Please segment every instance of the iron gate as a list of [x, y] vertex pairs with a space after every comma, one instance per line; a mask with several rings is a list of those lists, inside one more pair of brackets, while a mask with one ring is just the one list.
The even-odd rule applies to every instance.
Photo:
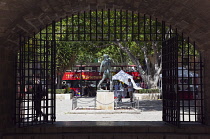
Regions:
[[15, 122], [21, 127], [25, 126], [41, 124], [46, 123], [53, 123], [55, 120], [55, 61], [55, 42], [46, 40], [41, 40], [34, 37], [30, 38], [20, 36], [20, 50], [18, 53], [17, 61], [16, 78], [16, 111]]
[[202, 75], [203, 69], [202, 62], [202, 58], [198, 51], [194, 48], [196, 47], [195, 43], [191, 44], [188, 36], [185, 40], [182, 33], [182, 36], [175, 36], [163, 42], [162, 49], [162, 70], [163, 78], [162, 76], [163, 108], [163, 121], [179, 126], [181, 123], [192, 122], [199, 123], [203, 123], [204, 118], [203, 111], [203, 96]]
[[176, 36], [164, 42], [163, 41], [162, 50], [162, 72], [163, 76], [162, 80], [163, 84], [162, 88], [163, 90], [163, 120], [170, 123], [177, 125], [179, 125], [180, 120], [179, 119], [179, 100], [177, 91], [178, 83], [178, 37]]

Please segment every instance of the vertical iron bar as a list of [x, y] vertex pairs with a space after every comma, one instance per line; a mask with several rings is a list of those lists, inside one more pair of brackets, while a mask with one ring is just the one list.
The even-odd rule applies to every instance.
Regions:
[[[23, 80], [23, 85], [21, 89], [21, 94], [22, 93], [24, 93], [22, 91], [25, 91], [25, 77], [26, 79], [25, 73], [27, 69], [26, 68], [25, 62], [26, 60], [26, 53], [25, 49], [26, 47], [25, 43], [26, 41], [24, 37], [24, 45], [22, 49], [23, 51], [23, 58], [22, 56], [23, 60], [22, 63], [23, 61], [23, 66], [22, 64], [23, 68], [23, 73], [22, 74], [23, 78], [22, 76]], [[29, 116], [29, 115], [25, 113], [25, 108], [26, 110], [25, 103], [26, 101], [25, 96], [21, 99], [24, 99], [20, 102], [25, 104], [22, 104], [23, 108], [20, 108], [23, 110], [24, 108], [24, 112], [22, 116], [21, 115], [21, 119], [22, 117], [26, 118], [24, 117], [28, 118]], [[21, 123], [23, 123], [23, 127], [25, 123], [25, 120]], [[27, 124], [25, 125], [28, 125], [28, 121], [26, 122]], [[29, 42], [28, 40], [28, 45], [30, 45]]]
[[[45, 44], [44, 48], [45, 46], [46, 48], [46, 61], [43, 62], [46, 64], [46, 75], [45, 79], [46, 83], [46, 88], [48, 91], [49, 85], [49, 79], [48, 81], [49, 77], [49, 73], [48, 73], [50, 69], [49, 70], [49, 65], [48, 60], [49, 62], [49, 57], [50, 51], [49, 53], [49, 49], [48, 45], [49, 47], [48, 37], [46, 37]], [[47, 105], [46, 109], [48, 110], [48, 93], [47, 91], [47, 96], [46, 97], [47, 101]], [[47, 110], [46, 115], [48, 118], [48, 114], [49, 114]], [[51, 100], [52, 98], [52, 91], [51, 93]], [[46, 25], [46, 30], [48, 30], [47, 27]], [[53, 23], [52, 25], [52, 30], [53, 28]], [[48, 32], [46, 35], [48, 36]], [[62, 24], [62, 22], [59, 23]]]
[[[60, 17], [60, 34], [59, 32], [60, 36], [60, 40], [63, 40], [62, 36], [63, 38], [63, 32], [62, 34], [63, 29], [62, 28], [63, 24], [62, 23], [62, 19]], [[47, 26], [46, 29], [47, 31]]]
[[[27, 57], [26, 52], [26, 47], [22, 48], [24, 49], [24, 61], [23, 59], [24, 63], [24, 70], [25, 68], [24, 72], [23, 77], [24, 75], [24, 84], [22, 90], [23, 88], [22, 92], [23, 90], [23, 99], [22, 97], [23, 101], [22, 100], [23, 105], [21, 106], [23, 106], [21, 114], [22, 114], [21, 118], [25, 118], [26, 114], [25, 116], [26, 113], [25, 108], [26, 110], [26, 106], [25, 105], [27, 100], [26, 100], [25, 96], [26, 92], [25, 93], [26, 89], [25, 91], [26, 83], [26, 79], [27, 75], [26, 77], [26, 71], [28, 71], [28, 70], [26, 66], [26, 61], [27, 63], [26, 58], [27, 58], [26, 55]], [[29, 117], [28, 113], [27, 116], [28, 117]], [[25, 122], [24, 120], [23, 122]]]
[[179, 62], [178, 63], [179, 56], [178, 54], [179, 52], [178, 36], [178, 32], [176, 27], [176, 33], [175, 31], [176, 37], [176, 43], [175, 41], [176, 45], [175, 44], [176, 52], [176, 89], [177, 93], [176, 91], [177, 95], [176, 93], [177, 105], [177, 117], [176, 115], [177, 119], [177, 125], [180, 126], [180, 101], [178, 89], [179, 85], [178, 87], [178, 77], [179, 79], [178, 75], [179, 77], [178, 73], [178, 69], [179, 65], [178, 66]]
[[74, 17], [73, 13], [71, 18], [72, 26], [72, 41], [74, 41]]
[[[43, 40], [41, 34], [40, 35], [40, 39], [39, 37], [40, 45], [40, 82], [43, 76], [45, 80], [45, 64], [43, 60], [45, 59], [45, 53], [41, 51], [45, 51], [45, 48], [41, 46], [45, 46], [41, 44], [43, 43], [42, 42]], [[47, 27], [46, 25], [46, 29], [47, 31]], [[44, 85], [45, 87], [45, 83], [44, 81]], [[40, 31], [41, 33], [41, 28]], [[45, 99], [44, 101], [46, 101]]]
[[110, 9], [108, 9], [108, 41], [110, 41], [110, 33], [111, 35], [110, 30], [111, 30], [110, 27]]
[[191, 114], [190, 107], [191, 109], [190, 102], [191, 97], [190, 94], [191, 94], [190, 87], [190, 73], [189, 75], [190, 69], [190, 49], [189, 36], [187, 39], [187, 44], [188, 48], [187, 52], [188, 50], [188, 57], [187, 55], [188, 59], [188, 66], [187, 64], [188, 68], [188, 75], [187, 80], [188, 80], [187, 84], [188, 88], [187, 86], [188, 90], [187, 89], [188, 92], [188, 103], [189, 117], [189, 121], [191, 121], [191, 116], [190, 118]]
[[51, 80], [52, 78], [51, 85], [51, 90], [52, 90], [51, 94], [52, 94], [51, 102], [52, 116], [51, 114], [52, 123], [55, 122], [56, 112], [56, 106], [55, 108], [56, 102], [55, 86], [55, 81], [56, 77], [55, 79], [56, 71], [55, 72], [56, 68], [56, 57], [55, 50], [56, 52], [55, 36], [55, 21], [53, 21], [52, 26], [52, 34], [51, 49]]
[[138, 41], [140, 41], [140, 13], [138, 11]]
[[86, 12], [84, 10], [84, 41], [86, 41]]
[[116, 27], [117, 29], [117, 22], [116, 24], [117, 20], [117, 15], [116, 10], [115, 8], [114, 15], [115, 16], [114, 19], [115, 19], [114, 22], [114, 40], [117, 40], [117, 32]]
[[[29, 54], [31, 53], [30, 46], [31, 45], [29, 45], [28, 50], [28, 56], [27, 54], [28, 58], [28, 91], [27, 89], [28, 93], [28, 96], [27, 94], [28, 100], [28, 104], [27, 102], [28, 107], [27, 110], [28, 108], [27, 112], [29, 116], [27, 119], [27, 123], [29, 123], [29, 117], [33, 117], [32, 116], [30, 113], [30, 97], [29, 96], [31, 95], [29, 95], [31, 92], [29, 90], [31, 84], [30, 79], [31, 78], [30, 71], [31, 71], [30, 64], [30, 59]], [[29, 43], [29, 42], [28, 40], [28, 45]], [[41, 37], [41, 32], [40, 35]]]
[[120, 38], [121, 42], [123, 39], [122, 35], [123, 37], [122, 26], [122, 21], [123, 23], [122, 16], [122, 8], [120, 11]]
[[[98, 27], [98, 11], [96, 9], [95, 14], [96, 12], [95, 23], [96, 35], [95, 37], [97, 38], [95, 38], [97, 42], [98, 33], [98, 29], [97, 31]], [[82, 75], [82, 70], [81, 73]]]
[[66, 41], [70, 40], [69, 39], [69, 28], [68, 24], [69, 20], [68, 22], [68, 16], [66, 16]]
[[[44, 72], [42, 76], [40, 76], [40, 82], [43, 76], [43, 81], [44, 79], [43, 84], [41, 81], [41, 85], [44, 85], [44, 89], [46, 86], [46, 90], [42, 90], [43, 91], [45, 91], [46, 95], [44, 99], [45, 111], [45, 112], [47, 119], [45, 119], [44, 117], [44, 122], [48, 122], [46, 121], [45, 120], [48, 120], [48, 114], [49, 114], [48, 110], [49, 112], [48, 107], [48, 100], [49, 102], [48, 97], [48, 91], [46, 77], [48, 71], [46, 70], [45, 69], [47, 65], [46, 66], [45, 59], [46, 61], [45, 55], [48, 55], [48, 53], [46, 53], [45, 49], [47, 44], [45, 40], [43, 46], [40, 42], [40, 50], [43, 49], [44, 49], [43, 56], [44, 57], [43, 66], [40, 70], [43, 70], [43, 72]], [[46, 25], [46, 30], [48, 30], [48, 28]], [[48, 40], [48, 37], [46, 37], [46, 40]], [[53, 31], [53, 27], [52, 25], [52, 29]], [[66, 37], [68, 36], [66, 33]], [[67, 29], [67, 24], [66, 27]], [[42, 73], [41, 71], [39, 72]], [[61, 31], [60, 33], [62, 33]], [[43, 87], [41, 88], [43, 89]], [[62, 37], [61, 38], [62, 40]]]
[[182, 109], [183, 121], [185, 121], [185, 116], [184, 112], [185, 108], [184, 97], [184, 75], [183, 77], [184, 73], [184, 63], [185, 65], [184, 60], [184, 55], [185, 57], [184, 50], [184, 37], [182, 32], [182, 38], [181, 36], [182, 45], [181, 43], [182, 47], [182, 64], [181, 62], [182, 68], [182, 78], [181, 76], [182, 83], [181, 84], [182, 88], [181, 91], [182, 89], [182, 94], [180, 94], [180, 96], [182, 99]]
[[166, 22], [162, 21], [162, 41], [165, 41], [165, 23]]
[[77, 40], [80, 41], [80, 13], [78, 11], [78, 16], [77, 14], [78, 17], [77, 18], [78, 22], [78, 26], [77, 24], [78, 28], [78, 36]]
[[146, 15], [144, 13], [144, 41], [146, 41]]
[[92, 39], [92, 25], [91, 22], [92, 24], [92, 19], [91, 15], [92, 11], [90, 9], [90, 40], [89, 41], [93, 40]]
[[126, 41], [128, 41], [128, 10], [126, 10]]
[[200, 107], [201, 111], [201, 122], [204, 123], [204, 118], [205, 118], [203, 114], [204, 114], [203, 103], [203, 78], [202, 80], [203, 76], [203, 68], [202, 70], [203, 67], [202, 56], [200, 53], [200, 79], [201, 77], [200, 81], [202, 82], [200, 84], [201, 88], [200, 86], [201, 90], [200, 89], [201, 93], [200, 91], [201, 95], [200, 100], [201, 98], [200, 102], [201, 100], [201, 107], [200, 105], [201, 109]]
[[17, 97], [19, 84], [18, 86], [19, 82], [18, 84], [19, 77], [18, 79], [18, 73], [19, 67], [18, 69], [19, 65], [19, 59], [20, 55], [19, 57], [21, 42], [21, 36], [19, 33], [19, 51], [17, 51], [16, 59], [14, 60], [16, 60], [15, 63], [15, 95], [14, 100], [15, 104], [14, 115], [13, 119], [14, 117], [14, 123], [18, 125], [19, 127], [19, 123], [17, 123], [17, 114], [18, 116], [17, 109]]
[[150, 19], [149, 23], [150, 21], [149, 25], [150, 23], [150, 41], [152, 41], [152, 22], [151, 15], [149, 21]]
[[[42, 62], [42, 50], [41, 39], [39, 40], [37, 40], [37, 48], [39, 46], [40, 51], [39, 49], [39, 55], [37, 57], [39, 56], [39, 60], [37, 61], [39, 65], [40, 63], [40, 70], [39, 68], [40, 72], [39, 70], [40, 74], [40, 81], [42, 86], [44, 84], [41, 82], [43, 77], [43, 71], [42, 67], [43, 69]], [[44, 113], [46, 110], [45, 110], [47, 108], [44, 107], [46, 99], [44, 99], [43, 109]], [[37, 51], [38, 51], [38, 50], [37, 49]], [[42, 89], [42, 91], [43, 91], [43, 90]], [[44, 109], [44, 108], [45, 108], [45, 109]]]
[[[21, 120], [23, 116], [24, 117], [25, 117], [25, 113], [23, 113], [23, 111], [26, 112], [24, 111], [25, 107], [25, 97], [22, 97], [23, 93], [24, 95], [25, 87], [25, 74], [26, 68], [25, 64], [26, 54], [25, 55], [26, 51], [25, 50], [26, 46], [25, 44], [22, 48], [23, 55], [22, 60], [22, 77], [21, 75], [22, 79], [22, 82], [20, 88], [20, 92], [19, 103], [20, 109], [19, 114], [20, 112], [20, 118], [19, 116], [20, 123], [21, 121], [23, 125], [24, 127], [25, 121], [23, 121], [23, 123]], [[25, 40], [24, 41], [25, 43]]]
[[197, 94], [196, 83], [197, 85], [196, 80], [196, 67], [195, 66], [196, 62], [195, 55], [196, 57], [195, 50], [195, 41], [193, 44], [193, 62], [194, 60], [193, 65], [193, 74], [194, 72], [193, 76], [194, 74], [193, 79], [193, 97], [195, 98], [193, 98], [195, 102], [194, 105], [195, 103], [195, 108], [194, 106], [195, 112], [195, 121], [197, 121], [197, 113], [198, 115], [197, 110], [197, 96], [196, 92]]
[[131, 18], [132, 22], [132, 34], [131, 32], [132, 36], [131, 40], [134, 41], [134, 12], [132, 10], [132, 20]]
[[101, 12], [102, 12], [101, 19], [102, 17], [101, 21], [102, 19], [102, 39], [100, 40], [104, 41], [104, 13], [103, 8]]
[[[16, 111], [18, 111], [18, 115], [16, 117], [18, 122], [19, 128], [21, 126], [20, 117], [20, 109], [21, 111], [20, 106], [20, 100], [18, 96], [21, 92], [21, 88], [22, 78], [22, 71], [23, 69], [22, 64], [23, 58], [22, 60], [23, 56], [22, 52], [23, 54], [22, 50], [23, 52], [22, 48], [24, 46], [24, 44], [23, 45], [22, 47], [22, 37], [21, 35], [20, 37], [20, 49], [19, 47], [20, 51], [19, 66], [20, 64], [19, 69], [19, 75], [20, 73], [19, 78], [19, 91], [17, 95], [16, 93], [16, 100], [17, 108], [15, 109], [19, 109]], [[23, 43], [24, 43], [26, 42], [23, 40], [23, 41]], [[26, 37], [23, 38], [24, 39]]]
[[[40, 54], [41, 52], [40, 57], [40, 63], [44, 65], [40, 66], [41, 67], [43, 68], [41, 68], [42, 72], [42, 76], [45, 80], [46, 78], [46, 73], [45, 66], [46, 68], [45, 61], [45, 41], [43, 41], [41, 35], [40, 36]], [[44, 79], [44, 84], [43, 82], [44, 86], [46, 86], [46, 83]], [[46, 97], [44, 101], [48, 101], [48, 100]], [[46, 109], [46, 113], [47, 115], [47, 111]], [[47, 26], [46, 29], [47, 31]], [[41, 33], [41, 28], [40, 31]], [[40, 78], [41, 80], [41, 75]]]
[[[35, 103], [35, 98], [34, 97], [36, 92], [35, 91], [35, 79], [36, 75], [35, 66], [35, 57], [36, 53], [35, 48], [35, 43], [34, 39], [32, 39], [32, 43], [33, 53], [32, 68], [33, 72], [32, 70], [33, 76], [32, 83], [33, 81], [32, 85], [33, 83], [32, 99], [32, 113], [33, 117], [32, 120], [35, 120], [36, 116], [35, 110], [35, 106], [34, 101]], [[36, 123], [32, 122], [32, 125]], [[30, 40], [29, 37], [28, 40]]]
[[156, 17], [155, 26], [156, 26], [155, 33], [156, 37], [155, 35], [156, 39], [154, 40], [158, 41], [158, 36], [157, 38], [158, 34], [158, 27], [157, 23], [158, 25], [157, 19]]

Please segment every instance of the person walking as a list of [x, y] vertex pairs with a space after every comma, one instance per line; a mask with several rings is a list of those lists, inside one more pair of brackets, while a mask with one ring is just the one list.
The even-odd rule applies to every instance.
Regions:
[[41, 92], [45, 90], [42, 90], [42, 85], [40, 80], [39, 77], [36, 77], [35, 80], [34, 95], [34, 108], [36, 113], [35, 118], [33, 121], [34, 122], [38, 122], [38, 117], [43, 116], [45, 122], [46, 120], [47, 122], [47, 115], [42, 112], [41, 107], [41, 103], [43, 96], [43, 92]]
[[127, 87], [129, 94], [130, 98], [130, 102], [133, 102], [133, 85], [130, 78], [128, 80], [128, 87]]

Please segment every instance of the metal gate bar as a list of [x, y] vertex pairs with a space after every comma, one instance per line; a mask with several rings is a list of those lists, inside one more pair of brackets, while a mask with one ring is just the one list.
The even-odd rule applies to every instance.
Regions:
[[178, 65], [178, 39], [176, 35], [175, 37], [163, 42], [163, 49], [162, 47], [163, 54], [162, 58], [163, 62], [162, 61], [163, 65], [163, 120], [169, 123], [171, 123], [175, 125], [179, 125], [179, 99], [177, 96], [177, 87], [178, 69], [177, 71]]
[[[73, 14], [71, 17], [67, 17], [55, 23], [55, 27], [59, 27], [59, 30], [55, 30], [55, 35], [59, 41], [117, 41], [115, 40], [124, 41], [162, 41], [162, 34], [161, 30], [162, 26], [157, 20], [157, 19], [153, 21], [151, 16], [140, 16], [140, 13], [136, 13], [132, 11], [114, 10], [115, 11], [108, 10], [106, 11], [102, 10], [100, 11], [97, 10], [93, 11], [88, 12], [90, 13], [84, 12], [86, 11], [77, 14]], [[45, 31], [42, 35], [47, 35]], [[153, 30], [154, 27], [156, 31]], [[143, 27], [143, 30], [140, 28]]]
[[[46, 123], [53, 123], [55, 120], [55, 67], [56, 69], [55, 54], [56, 50], [55, 47], [55, 43], [51, 40], [41, 40], [41, 34], [39, 38], [35, 35], [32, 37], [28, 37], [20, 36], [20, 50], [18, 53], [17, 59], [16, 82], [16, 100], [15, 123], [20, 127], [43, 124]], [[46, 29], [46, 36], [49, 35]]]
[[178, 96], [180, 100], [180, 122], [191, 122], [193, 121], [199, 123], [203, 123], [203, 118], [204, 120], [203, 113], [203, 99], [202, 74], [202, 60], [201, 56], [197, 50], [196, 52], [196, 48], [195, 41], [192, 45], [191, 42], [190, 44], [189, 37], [186, 39], [184, 39], [183, 34], [179, 38], [180, 45], [183, 47], [179, 49], [178, 58], [179, 69], [178, 70], [179, 74], [180, 74], [178, 78]]

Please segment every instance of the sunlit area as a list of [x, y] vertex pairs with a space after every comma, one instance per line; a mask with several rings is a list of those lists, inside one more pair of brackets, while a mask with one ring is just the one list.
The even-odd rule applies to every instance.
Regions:
[[[17, 72], [17, 85], [25, 85], [25, 88], [21, 87], [22, 92], [27, 92], [23, 98], [24, 100], [22, 104], [15, 107], [18, 109], [17, 116], [22, 115], [17, 119], [22, 120], [23, 124], [39, 122], [72, 121], [163, 121], [175, 124], [182, 122], [202, 122], [202, 118], [203, 112], [202, 107], [203, 103], [202, 90], [202, 74], [201, 58], [199, 53], [195, 48], [196, 45], [189, 42], [189, 38], [185, 39], [183, 35], [178, 35], [177, 30], [171, 28], [171, 26], [165, 26], [165, 22], [160, 23], [157, 19], [153, 19], [149, 16], [143, 15], [129, 11], [102, 11], [104, 10], [78, 13], [55, 22], [48, 26], [32, 38], [23, 38], [21, 45], [23, 46], [20, 51]], [[36, 94], [39, 90], [42, 92], [38, 98]], [[39, 83], [40, 89], [36, 88]]]
[[[71, 119], [72, 121], [76, 120], [77, 121], [102, 121], [106, 120], [117, 121], [123, 120], [124, 121], [146, 121], [157, 120], [161, 121], [162, 113], [162, 104], [160, 90], [161, 92], [161, 88], [160, 79], [156, 88], [149, 87], [147, 82], [144, 83], [140, 73], [127, 54], [117, 46], [111, 42], [73, 42], [65, 42], [66, 45], [78, 47], [78, 51], [73, 53], [77, 59], [81, 59], [80, 61], [76, 61], [76, 64], [70, 68], [65, 70], [65, 71], [61, 76], [59, 80], [61, 81], [60, 86], [58, 90], [65, 94], [56, 94], [57, 117], [56, 119], [61, 121]], [[103, 60], [103, 55], [107, 53], [112, 60], [111, 72], [113, 83], [112, 89], [113, 91], [113, 99], [109, 99], [106, 103], [101, 102], [97, 100], [97, 86], [103, 77], [103, 67], [100, 74], [100, 65]], [[129, 94], [127, 90], [127, 82], [128, 78], [132, 78], [135, 85], [134, 89], [135, 89], [134, 93], [133, 102], [131, 102]], [[105, 79], [101, 85], [101, 90], [110, 90], [110, 79]], [[97, 103], [99, 103], [105, 107], [114, 104], [114, 109], [112, 110], [107, 109], [103, 110], [97, 107]], [[129, 48], [132, 49], [133, 53], [138, 52], [143, 52], [139, 49], [132, 48], [137, 44], [133, 43]], [[139, 53], [139, 57], [135, 59], [142, 59], [142, 65], [139, 65], [146, 69], [143, 58], [144, 55]], [[147, 112], [150, 115], [152, 112], [153, 118], [146, 116]], [[122, 45], [127, 46], [130, 44], [123, 41]], [[62, 103], [66, 103], [64, 108]], [[143, 111], [145, 115], [143, 116]], [[66, 110], [68, 111], [61, 111]]]

